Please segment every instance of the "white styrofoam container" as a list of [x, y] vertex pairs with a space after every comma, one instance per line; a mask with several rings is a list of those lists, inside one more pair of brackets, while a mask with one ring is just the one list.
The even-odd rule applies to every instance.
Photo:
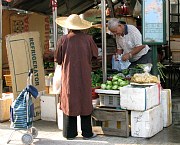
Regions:
[[171, 90], [169, 89], [165, 89], [161, 90], [161, 102], [163, 110], [163, 126], [166, 127], [170, 126], [172, 123], [172, 107], [171, 94]]
[[2, 94], [2, 98], [0, 98], [0, 122], [2, 122], [6, 121], [10, 119], [10, 106], [12, 105], [13, 99], [13, 93], [2, 93], [1, 96]]
[[131, 135], [134, 137], [141, 137], [148, 138], [153, 136], [159, 132], [163, 129], [163, 120], [162, 105], [159, 105], [151, 109], [147, 110], [143, 112], [139, 111], [131, 111]]
[[100, 100], [101, 99], [97, 98], [92, 100], [92, 104], [94, 108], [98, 105], [100, 105]]
[[[60, 105], [58, 102], [57, 107], [57, 116], [58, 124], [58, 128], [61, 130], [63, 130], [63, 111], [59, 109], [59, 105]], [[80, 132], [81, 132], [81, 123], [80, 116], [77, 116], [77, 131]]]
[[121, 92], [118, 90], [109, 90], [99, 89], [95, 89], [95, 92], [99, 94], [119, 94]]
[[125, 86], [120, 89], [120, 95], [121, 99], [120, 104], [121, 108], [129, 110], [142, 111], [148, 110], [149, 109], [155, 106], [160, 104], [160, 85], [158, 84], [154, 84], [156, 85], [148, 86], [137, 86], [131, 85]]
[[13, 93], [2, 93], [2, 99], [11, 98], [13, 102], [14, 95], [13, 97]]
[[56, 95], [42, 95], [41, 98], [41, 118], [42, 120], [51, 121], [56, 121], [57, 111], [56, 113], [56, 108], [57, 104]]

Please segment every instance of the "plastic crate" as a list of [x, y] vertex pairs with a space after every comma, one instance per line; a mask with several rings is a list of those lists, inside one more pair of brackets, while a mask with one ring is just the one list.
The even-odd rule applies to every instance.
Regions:
[[6, 86], [12, 86], [12, 84], [11, 75], [4, 75], [6, 84]]
[[171, 49], [172, 55], [172, 62], [178, 62], [179, 64], [180, 60], [180, 49], [173, 49], [172, 51]]
[[119, 95], [109, 94], [99, 94], [100, 104], [100, 106], [117, 107], [120, 107], [120, 95], [118, 94]]

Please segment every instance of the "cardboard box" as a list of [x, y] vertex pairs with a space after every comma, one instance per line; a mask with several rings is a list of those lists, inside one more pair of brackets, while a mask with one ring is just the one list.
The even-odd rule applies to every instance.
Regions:
[[8, 10], [4, 9], [2, 13], [2, 21], [3, 33], [2, 31], [3, 38], [2, 42], [3, 46], [2, 45], [3, 56], [2, 54], [3, 60], [3, 67], [7, 67], [8, 65], [7, 53], [6, 48], [6, 43], [5, 36], [9, 34], [18, 33], [28, 32], [33, 31], [38, 31], [40, 34], [41, 39], [40, 40], [42, 45], [41, 50], [42, 54], [44, 52], [48, 52], [49, 50], [49, 44], [50, 26], [50, 17], [46, 15], [35, 13], [21, 14], [17, 14], [17, 11], [12, 10]]
[[147, 110], [143, 112], [137, 111], [131, 111], [131, 135], [134, 137], [140, 137], [149, 138], [153, 136], [159, 132], [163, 129], [163, 119], [162, 106], [160, 105], [157, 106], [151, 109]]
[[121, 99], [120, 104], [121, 108], [129, 110], [142, 111], [148, 110], [149, 109], [155, 106], [160, 104], [160, 85], [158, 84], [154, 84], [156, 85], [148, 86], [137, 86], [131, 85], [125, 86], [120, 89], [120, 95]]
[[93, 125], [93, 132], [97, 133], [98, 134], [110, 135], [117, 136], [128, 137], [130, 132], [129, 127], [129, 118], [128, 111], [126, 110], [121, 110], [105, 108], [94, 108], [92, 115], [92, 118], [96, 121], [100, 122], [100, 125], [94, 124]]
[[45, 76], [44, 72], [43, 59], [41, 51], [40, 35], [39, 32], [25, 32], [25, 33], [9, 35], [7, 35], [6, 40], [8, 56], [8, 58], [10, 69], [12, 84], [13, 92], [15, 99], [21, 91], [27, 86], [27, 83], [28, 73], [30, 69], [33, 69], [33, 74], [32, 85], [37, 88], [39, 92], [45, 90]]
[[12, 93], [8, 93], [8, 94], [3, 93], [3, 95], [1, 96], [3, 96], [0, 100], [0, 122], [2, 122], [6, 121], [10, 119], [10, 107], [12, 103], [13, 99], [13, 97]]
[[170, 48], [171, 50], [175, 50], [179, 49], [180, 51], [180, 46], [179, 48], [180, 44], [180, 38], [170, 38]]
[[41, 102], [40, 97], [39, 97], [35, 99], [33, 97], [34, 109], [34, 116], [33, 121], [36, 121], [41, 119], [41, 105], [40, 100]]
[[33, 13], [29, 14], [21, 15], [15, 14], [10, 17], [11, 30], [11, 34], [14, 33], [18, 33], [34, 31], [38, 31], [40, 34], [41, 40], [40, 40], [42, 45], [41, 50], [42, 52], [47, 51], [49, 51], [49, 43], [50, 25], [50, 20], [49, 16], [44, 15], [35, 13]]
[[163, 126], [166, 127], [170, 126], [172, 123], [172, 107], [171, 94], [171, 90], [169, 89], [165, 89], [161, 90], [161, 102], [163, 109]]
[[15, 11], [3, 10], [2, 11], [2, 29], [3, 27], [2, 32], [2, 67], [4, 68], [8, 68], [9, 64], [8, 66], [8, 60], [6, 46], [6, 41], [5, 39], [6, 35], [11, 34], [10, 29], [11, 25], [10, 27], [10, 17], [13, 13], [17, 13]]

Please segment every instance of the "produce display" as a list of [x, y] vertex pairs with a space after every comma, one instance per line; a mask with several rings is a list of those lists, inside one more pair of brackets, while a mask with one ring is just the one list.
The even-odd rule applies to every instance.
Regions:
[[140, 83], [160, 83], [159, 79], [155, 76], [152, 75], [148, 73], [140, 73], [142, 74], [138, 73], [140, 74], [137, 73], [135, 74], [131, 77], [131, 82]]
[[119, 90], [121, 86], [122, 87], [128, 85], [130, 83], [129, 80], [128, 80], [123, 77], [124, 75], [120, 73], [120, 74], [113, 75], [111, 79], [107, 80], [106, 83], [102, 83], [101, 85], [101, 89], [110, 90]]
[[91, 73], [92, 88], [100, 87], [101, 83], [103, 82], [102, 71], [101, 70], [97, 70], [93, 72], [91, 72]]
[[129, 82], [131, 81], [129, 81], [134, 74], [138, 73], [142, 73], [144, 72], [142, 68], [140, 66], [136, 66], [133, 68], [125, 69], [120, 72], [113, 70], [115, 71], [111, 70], [112, 71], [107, 74], [108, 80], [104, 83], [102, 83], [103, 79], [102, 74], [102, 70], [98, 70], [94, 72], [91, 73], [92, 82], [92, 86], [93, 88], [101, 86], [100, 87], [100, 89], [107, 90], [119, 90], [121, 86], [122, 87], [125, 86], [131, 83]]
[[46, 69], [50, 68], [54, 68], [54, 62], [49, 62], [45, 61], [44, 64], [44, 68]]

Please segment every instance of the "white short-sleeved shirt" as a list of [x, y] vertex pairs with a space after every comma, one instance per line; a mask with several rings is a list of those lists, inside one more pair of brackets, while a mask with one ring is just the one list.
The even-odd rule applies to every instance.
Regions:
[[[123, 54], [130, 52], [133, 48], [138, 46], [142, 45], [142, 36], [140, 32], [135, 26], [131, 25], [127, 25], [127, 34], [123, 36], [120, 36], [116, 35], [117, 50], [118, 49], [123, 49]], [[140, 51], [140, 52], [133, 56], [134, 57], [129, 60], [132, 62], [137, 61], [137, 60], [142, 57], [141, 56], [145, 55], [148, 51], [150, 49], [148, 45], [146, 45], [145, 48]]]

